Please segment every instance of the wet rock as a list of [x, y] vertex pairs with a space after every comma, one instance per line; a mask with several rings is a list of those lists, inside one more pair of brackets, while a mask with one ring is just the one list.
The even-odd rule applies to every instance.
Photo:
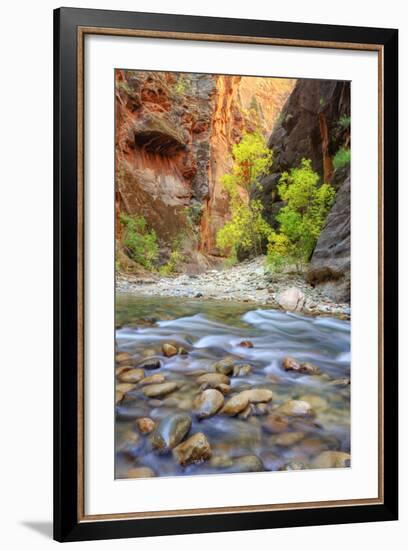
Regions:
[[116, 353], [115, 360], [116, 364], [125, 365], [132, 365], [133, 363], [133, 359], [132, 357], [129, 353], [125, 352], [121, 352], [117, 354]]
[[143, 434], [148, 434], [152, 432], [155, 428], [155, 421], [148, 417], [143, 417], [136, 420], [136, 425], [138, 430]]
[[211, 456], [211, 448], [206, 436], [200, 432], [193, 435], [183, 442], [176, 446], [173, 450], [173, 455], [179, 464], [183, 466], [188, 464], [199, 463], [208, 460]]
[[115, 389], [116, 392], [120, 392], [123, 394], [125, 394], [132, 390], [136, 388], [136, 385], [131, 383], [117, 383]]
[[252, 366], [248, 364], [244, 364], [246, 365], [235, 365], [233, 368], [233, 376], [236, 377], [249, 376], [252, 372]]
[[311, 406], [316, 412], [320, 412], [325, 410], [328, 408], [328, 404], [326, 400], [325, 399], [321, 397], [316, 395], [307, 394], [299, 397], [299, 400], [308, 402]]
[[278, 304], [284, 309], [290, 311], [302, 311], [305, 301], [305, 296], [303, 292], [299, 289], [295, 287], [292, 287], [278, 294], [277, 300]]
[[141, 355], [142, 357], [147, 358], [157, 355], [157, 351], [155, 349], [151, 348], [146, 348], [142, 350]]
[[239, 418], [245, 420], [249, 418], [253, 413], [254, 409], [254, 407], [250, 402], [247, 407], [238, 415]]
[[155, 473], [151, 468], [147, 467], [134, 467], [136, 468], [131, 468], [127, 473], [126, 477], [129, 478], [149, 478], [156, 477]]
[[188, 351], [183, 347], [179, 347], [178, 350], [178, 354], [184, 356], [188, 355]]
[[124, 396], [124, 393], [121, 391], [116, 390], [115, 393], [115, 403], [117, 404], [121, 402]]
[[257, 403], [256, 405], [255, 403], [253, 414], [256, 416], [263, 416], [268, 414], [270, 410], [267, 404], [265, 403]]
[[270, 451], [266, 451], [261, 453], [261, 459], [267, 471], [277, 471], [279, 470], [285, 465], [286, 461], [281, 457], [279, 457]]
[[289, 424], [288, 420], [281, 415], [277, 413], [272, 413], [266, 417], [262, 422], [262, 426], [265, 431], [272, 434], [285, 432], [289, 428]]
[[248, 340], [245, 340], [239, 343], [240, 348], [241, 347], [246, 348], [252, 348], [254, 347], [252, 342]]
[[220, 455], [218, 456], [213, 456], [210, 460], [209, 465], [214, 468], [227, 468], [233, 465], [233, 459], [227, 455]]
[[251, 389], [249, 390], [244, 390], [241, 394], [248, 398], [249, 403], [266, 403], [272, 400], [273, 394], [271, 390], [265, 389]]
[[314, 416], [315, 414], [311, 406], [308, 402], [304, 401], [296, 400], [289, 400], [284, 403], [279, 407], [278, 412], [284, 415], [296, 417], [307, 417]]
[[115, 368], [115, 373], [117, 377], [118, 377], [123, 373], [131, 369], [133, 367], [127, 366], [120, 366]]
[[118, 436], [116, 444], [116, 451], [132, 454], [139, 449], [141, 441], [140, 435], [132, 430], [128, 430]]
[[279, 470], [284, 471], [294, 471], [303, 470], [308, 468], [308, 462], [302, 459], [297, 459], [299, 460], [292, 460], [288, 462]]
[[234, 364], [236, 360], [233, 356], [228, 356], [223, 359], [215, 363], [214, 366], [215, 371], [224, 375], [229, 375], [233, 372]]
[[329, 382], [328, 385], [331, 386], [335, 386], [346, 387], [350, 385], [350, 378], [339, 378], [341, 379], [336, 379]]
[[278, 446], [289, 447], [297, 443], [303, 439], [307, 435], [303, 432], [287, 432], [283, 433], [273, 436], [273, 443]]
[[255, 455], [247, 455], [245, 456], [233, 458], [231, 466], [222, 469], [223, 471], [228, 472], [241, 473], [266, 471], [263, 463], [259, 457]]
[[167, 357], [171, 357], [177, 354], [178, 352], [177, 348], [173, 345], [168, 343], [164, 343], [162, 346], [162, 350], [164, 355]]
[[144, 370], [139, 368], [133, 368], [135, 369], [130, 369], [123, 372], [119, 375], [119, 378], [120, 382], [138, 383], [139, 382], [144, 378]]
[[151, 375], [142, 379], [139, 383], [138, 386], [143, 386], [153, 384], [160, 384], [164, 383], [166, 379], [164, 375], [160, 373], [156, 373], [156, 374]]
[[338, 451], [324, 451], [317, 456], [312, 462], [311, 466], [314, 468], [344, 468], [350, 466], [351, 457], [349, 453], [342, 452]]
[[194, 402], [195, 412], [198, 418], [206, 418], [211, 416], [217, 413], [219, 409], [223, 406], [224, 402], [224, 398], [223, 394], [219, 391], [215, 389], [207, 389], [200, 393], [197, 397]]
[[160, 360], [156, 358], [152, 357], [153, 358], [149, 358], [138, 365], [140, 368], [144, 368], [146, 370], [150, 370], [159, 369], [162, 365]]
[[146, 397], [157, 398], [165, 396], [174, 391], [178, 388], [178, 384], [174, 382], [167, 382], [160, 384], [152, 384], [147, 386], [142, 389], [143, 393]]
[[235, 395], [229, 399], [222, 409], [221, 411], [222, 413], [230, 416], [234, 416], [244, 410], [248, 406], [249, 402], [249, 398], [241, 393], [236, 395]]
[[299, 363], [295, 358], [289, 356], [284, 358], [282, 365], [285, 371], [292, 371], [297, 372], [302, 374], [306, 374], [315, 375], [320, 373], [320, 369], [314, 365], [308, 362]]
[[226, 375], [219, 373], [207, 373], [202, 375], [197, 378], [197, 383], [202, 384], [206, 384], [210, 387], [216, 388], [215, 387], [220, 384], [225, 384], [229, 385], [230, 383], [230, 379]]
[[154, 448], [160, 452], [166, 452], [177, 446], [184, 438], [188, 433], [191, 427], [192, 421], [190, 415], [183, 413], [179, 413], [162, 419], [153, 434], [152, 439], [152, 444]]
[[231, 390], [231, 388], [228, 384], [224, 384], [222, 383], [217, 385], [216, 385], [214, 389], [216, 389], [222, 393], [224, 395], [228, 394]]

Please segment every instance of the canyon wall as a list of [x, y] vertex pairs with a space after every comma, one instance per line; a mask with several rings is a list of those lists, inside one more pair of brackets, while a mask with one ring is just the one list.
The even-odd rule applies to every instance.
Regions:
[[155, 230], [163, 249], [169, 248], [172, 240], [183, 232], [189, 235], [191, 256], [196, 256], [192, 261], [201, 261], [203, 256], [218, 256], [215, 244], [216, 233], [225, 223], [229, 210], [228, 198], [221, 184], [221, 176], [230, 170], [232, 164], [231, 151], [233, 144], [239, 142], [244, 132], [262, 131], [267, 137], [296, 81], [289, 79], [273, 79], [233, 76], [116, 70], [116, 187], [117, 237], [120, 238], [122, 229], [119, 219], [121, 213], [143, 215], [149, 227]]
[[264, 206], [264, 216], [272, 225], [276, 224], [275, 217], [282, 206], [277, 190], [277, 186], [281, 173], [299, 165], [302, 158], [311, 158], [313, 169], [320, 175], [321, 181], [331, 183], [336, 189], [336, 199], [311, 259], [308, 276], [310, 283], [325, 286], [328, 293], [336, 300], [350, 301], [350, 176], [349, 165], [339, 170], [334, 170], [333, 159], [337, 151], [342, 147], [350, 147], [350, 83], [338, 81], [310, 80], [298, 80], [280, 115], [267, 144], [274, 152], [272, 172], [262, 179], [259, 186], [253, 189], [252, 196], [261, 200]]

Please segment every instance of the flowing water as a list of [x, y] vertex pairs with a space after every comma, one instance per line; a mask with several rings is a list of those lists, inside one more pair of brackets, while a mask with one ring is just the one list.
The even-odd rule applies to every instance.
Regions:
[[[167, 381], [179, 382], [179, 389], [160, 399], [147, 399], [138, 387], [126, 394], [116, 407], [116, 478], [124, 478], [131, 467], [142, 466], [150, 467], [157, 476], [190, 475], [240, 470], [241, 466], [225, 468], [229, 459], [256, 454], [266, 470], [310, 468], [317, 454], [327, 450], [350, 452], [350, 322], [328, 317], [311, 317], [258, 307], [254, 304], [139, 296], [118, 294], [116, 305], [116, 351], [130, 353], [136, 362], [148, 351], [162, 355], [161, 349], [162, 343], [174, 343], [188, 351], [188, 355], [177, 355], [168, 358], [161, 356], [162, 367], [146, 374], [164, 373]], [[237, 364], [252, 366], [250, 375], [231, 377], [231, 394], [250, 388], [266, 388], [272, 390], [274, 399], [261, 410], [247, 418], [231, 417], [219, 413], [203, 420], [196, 419], [193, 401], [200, 389], [196, 381], [198, 374], [214, 371], [214, 363], [229, 355], [234, 355]], [[212, 460], [181, 467], [170, 453], [160, 454], [153, 450], [150, 436], [136, 435], [135, 420], [141, 417], [149, 417], [157, 422], [180, 412], [189, 413], [193, 419], [190, 433], [203, 432], [211, 444]], [[309, 400], [316, 412], [315, 418], [290, 418], [287, 432], [300, 432], [299, 441], [285, 441], [264, 427], [267, 416], [286, 401], [299, 398]], [[300, 361], [313, 363], [320, 369], [321, 375], [305, 375], [283, 371], [282, 362], [287, 355]], [[241, 347], [240, 342], [248, 340], [254, 345], [250, 348]]]

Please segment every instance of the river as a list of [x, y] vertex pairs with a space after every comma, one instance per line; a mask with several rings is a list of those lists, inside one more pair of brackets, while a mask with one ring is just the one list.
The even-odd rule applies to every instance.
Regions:
[[[350, 452], [350, 322], [331, 317], [314, 317], [268, 309], [254, 304], [118, 294], [116, 300], [116, 351], [129, 353], [136, 365], [147, 355], [160, 357], [160, 369], [145, 372], [146, 376], [158, 373], [164, 374], [167, 381], [177, 381], [178, 389], [165, 397], [153, 399], [146, 397], [138, 385], [116, 404], [116, 445], [115, 478], [125, 478], [134, 467], [147, 467], [157, 476], [195, 475], [244, 471], [239, 457], [257, 456], [264, 471], [312, 468], [316, 457], [325, 451]], [[271, 389], [273, 399], [261, 407], [255, 405], [248, 417], [217, 414], [201, 420], [195, 415], [194, 400], [200, 391], [197, 376], [214, 370], [214, 364], [227, 356], [232, 356], [236, 365], [250, 365], [250, 373], [243, 371], [230, 378], [230, 394], [225, 396], [226, 401], [232, 395], [251, 388]], [[192, 422], [189, 435], [199, 432], [204, 433], [211, 446], [212, 460], [180, 466], [171, 453], [158, 453], [152, 446], [152, 435], [139, 435], [134, 422], [141, 417], [149, 417], [157, 423], [181, 412], [191, 416]], [[268, 420], [287, 400], [307, 400], [313, 407], [313, 417], [284, 417], [286, 429], [271, 430]], [[282, 369], [282, 362], [286, 356], [315, 365], [321, 370], [319, 375], [300, 374]], [[188, 352], [165, 358], [161, 351], [163, 343], [172, 343]], [[253, 347], [243, 347], [241, 343], [249, 341]]]

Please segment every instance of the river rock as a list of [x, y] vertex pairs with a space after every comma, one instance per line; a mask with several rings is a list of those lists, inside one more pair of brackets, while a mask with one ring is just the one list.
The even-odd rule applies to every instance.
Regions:
[[147, 397], [153, 398], [157, 398], [165, 396], [174, 391], [178, 388], [178, 384], [174, 382], [166, 382], [159, 384], [152, 384], [147, 386], [143, 388], [143, 394]]
[[239, 394], [235, 395], [229, 399], [222, 409], [221, 411], [222, 413], [230, 416], [234, 416], [244, 410], [249, 405], [249, 400], [247, 396], [243, 395], [243, 391]]
[[134, 368], [121, 373], [119, 377], [120, 382], [138, 383], [139, 382], [144, 378], [144, 370], [139, 368]]
[[121, 391], [116, 390], [115, 393], [115, 402], [116, 404], [120, 403], [124, 396], [124, 393]]
[[151, 370], [158, 369], [160, 368], [162, 364], [160, 360], [157, 358], [152, 357], [145, 360], [141, 363], [138, 366], [147, 370]]
[[115, 373], [118, 378], [122, 373], [123, 373], [131, 369], [132, 367], [128, 366], [119, 366], [115, 367]]
[[213, 456], [210, 460], [209, 465], [214, 468], [227, 468], [233, 465], [233, 459], [227, 455], [219, 455], [217, 456]]
[[260, 457], [265, 467], [268, 471], [277, 471], [281, 469], [285, 464], [286, 461], [283, 458], [276, 455], [270, 451], [265, 451], [261, 453], [261, 457]]
[[177, 354], [178, 352], [177, 348], [173, 345], [168, 343], [164, 343], [162, 346], [162, 350], [164, 355], [167, 357], [171, 357]]
[[123, 394], [125, 394], [130, 391], [136, 388], [136, 385], [131, 383], [117, 383], [115, 389], [116, 392], [120, 392]]
[[160, 373], [156, 373], [156, 374], [151, 375], [142, 379], [139, 383], [138, 386], [143, 386], [153, 384], [160, 384], [164, 383], [166, 379], [164, 375]]
[[230, 384], [230, 379], [226, 375], [219, 373], [207, 373], [202, 375], [197, 378], [197, 383], [202, 384], [206, 384], [210, 387], [215, 388], [217, 385], [222, 384]]
[[300, 363], [292, 357], [287, 356], [289, 357], [285, 357], [282, 364], [285, 371], [292, 371], [304, 374], [316, 375], [320, 373], [320, 369], [316, 366], [309, 362]]
[[272, 434], [285, 432], [289, 427], [289, 423], [287, 419], [277, 413], [272, 413], [266, 417], [262, 422], [262, 426], [265, 431]]
[[214, 366], [215, 371], [224, 375], [229, 375], [233, 372], [234, 364], [236, 360], [233, 356], [228, 356], [223, 359], [215, 363]]
[[143, 417], [136, 420], [136, 425], [138, 430], [143, 434], [148, 434], [152, 432], [155, 428], [155, 421], [148, 417]]
[[253, 412], [254, 416], [263, 416], [267, 415], [270, 411], [270, 409], [266, 403], [258, 403], [256, 404], [255, 404]]
[[215, 386], [214, 389], [216, 389], [222, 393], [224, 395], [228, 394], [231, 390], [231, 387], [227, 384], [222, 383]]
[[325, 410], [328, 408], [328, 404], [326, 400], [320, 396], [308, 394], [306, 394], [299, 397], [299, 400], [308, 402], [311, 406], [316, 412], [320, 412]]
[[252, 348], [254, 347], [252, 342], [248, 340], [244, 340], [238, 344], [240, 347], [247, 348]]
[[289, 447], [297, 443], [303, 439], [307, 435], [303, 432], [287, 432], [283, 433], [273, 436], [273, 444], [284, 447]]
[[324, 451], [317, 456], [312, 462], [312, 468], [342, 468], [349, 467], [351, 458], [350, 454], [348, 453], [337, 451]]
[[247, 376], [252, 373], [252, 366], [248, 364], [244, 364], [246, 365], [235, 365], [233, 368], [233, 376], [236, 377]]
[[191, 417], [187, 414], [183, 413], [173, 415], [163, 418], [160, 422], [152, 436], [152, 444], [155, 449], [161, 452], [166, 452], [177, 446], [184, 438], [188, 433], [191, 427], [192, 421]]
[[131, 468], [127, 473], [126, 477], [129, 478], [149, 478], [156, 477], [155, 473], [151, 468], [147, 467], [134, 467], [136, 468]]
[[296, 400], [288, 400], [279, 407], [278, 412], [284, 415], [296, 417], [307, 417], [314, 416], [315, 414], [311, 406], [308, 402], [304, 401]]
[[116, 353], [115, 360], [116, 364], [125, 365], [132, 365], [133, 363], [133, 359], [132, 357], [129, 353], [125, 352], [121, 352], [117, 354]]
[[291, 287], [282, 292], [278, 294], [277, 300], [278, 304], [284, 309], [290, 311], [302, 311], [305, 301], [305, 296], [303, 292], [299, 289], [295, 287]]
[[224, 402], [224, 398], [223, 394], [219, 391], [215, 389], [206, 389], [196, 397], [194, 404], [196, 411], [195, 411], [198, 418], [206, 418], [216, 414], [219, 409], [223, 406]]
[[153, 356], [157, 355], [157, 351], [155, 349], [151, 348], [146, 348], [142, 350], [141, 355], [141, 356], [145, 358], [149, 358]]
[[271, 390], [265, 389], [251, 389], [249, 390], [244, 390], [241, 394], [248, 398], [249, 403], [266, 403], [272, 400], [273, 394]]
[[237, 457], [232, 459], [232, 465], [228, 467], [223, 469], [223, 471], [228, 472], [241, 473], [266, 471], [263, 463], [259, 457], [255, 455], [247, 455], [245, 456]]
[[173, 450], [173, 455], [179, 464], [183, 466], [188, 464], [197, 463], [207, 460], [211, 457], [211, 448], [206, 436], [200, 432], [193, 435], [183, 442], [176, 446]]

